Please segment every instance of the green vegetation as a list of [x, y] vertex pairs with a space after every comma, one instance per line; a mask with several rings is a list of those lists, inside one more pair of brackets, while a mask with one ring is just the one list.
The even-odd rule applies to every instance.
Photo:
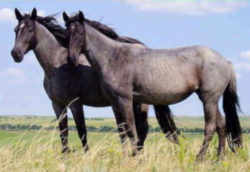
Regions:
[[[14, 131], [35, 130], [48, 130], [48, 131], [57, 129], [57, 122], [55, 118], [51, 117], [43, 117], [27, 116], [22, 117], [0, 117], [0, 130]], [[198, 134], [203, 133], [203, 129], [204, 123], [203, 117], [176, 117], [175, 120], [179, 130], [184, 133], [189, 133]], [[114, 118], [89, 118], [85, 121], [87, 121], [87, 126], [88, 132], [116, 132], [117, 130]], [[162, 132], [155, 118], [149, 118], [149, 122], [150, 126], [149, 132]], [[250, 133], [250, 126], [247, 125], [250, 123], [250, 117], [241, 117], [241, 121], [243, 128], [243, 133]], [[76, 129], [74, 122], [71, 117], [69, 120], [69, 130], [75, 131]]]
[[[212, 141], [205, 161], [201, 163], [195, 163], [195, 157], [202, 143], [202, 140], [203, 118], [183, 117], [179, 117], [175, 119], [177, 125], [183, 132], [184, 138], [181, 137], [181, 142], [180, 146], [175, 145], [167, 141], [163, 134], [157, 130], [158, 124], [154, 118], [149, 119], [151, 131], [146, 141], [144, 151], [139, 155], [135, 157], [131, 157], [129, 151], [124, 152], [119, 142], [118, 133], [114, 132], [116, 128], [114, 119], [88, 119], [87, 123], [89, 131], [88, 136], [88, 141], [90, 148], [89, 153], [84, 153], [77, 135], [73, 127], [75, 122], [71, 119], [69, 120], [71, 128], [69, 139], [69, 145], [74, 151], [65, 155], [60, 154], [61, 146], [58, 130], [56, 130], [57, 122], [53, 117], [25, 117], [0, 117], [0, 172], [13, 172], [34, 171], [38, 172], [49, 171], [54, 172], [79, 171], [99, 171], [104, 172], [108, 171], [115, 172], [120, 171], [124, 172], [137, 171], [141, 172], [154, 171], [194, 172], [195, 171], [203, 172], [212, 171], [223, 171], [227, 172], [234, 171], [249, 171], [250, 167], [250, 159], [248, 153], [250, 146], [250, 135], [244, 133], [244, 148], [234, 155], [227, 147], [225, 159], [217, 163], [216, 150], [218, 141], [216, 136]], [[249, 131], [250, 118], [246, 117], [240, 119], [245, 132]], [[123, 145], [129, 150], [130, 145]]]

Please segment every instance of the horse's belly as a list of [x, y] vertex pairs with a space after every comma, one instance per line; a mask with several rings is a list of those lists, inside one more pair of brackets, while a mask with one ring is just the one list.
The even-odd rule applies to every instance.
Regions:
[[147, 103], [145, 104], [165, 105], [174, 104], [179, 102], [183, 100], [189, 96], [192, 92], [185, 92], [181, 93], [171, 93], [153, 94], [148, 93], [146, 94], [141, 94], [135, 93], [134, 96], [135, 101], [138, 102]]
[[195, 91], [198, 87], [194, 84], [188, 84], [185, 82], [173, 83], [175, 82], [164, 84], [164, 80], [162, 83], [153, 82], [152, 84], [145, 84], [145, 87], [141, 86], [140, 89], [135, 90], [134, 93], [134, 97], [136, 101], [138, 101], [149, 104], [163, 104], [161, 105], [168, 104], [174, 104], [179, 102], [185, 99], [186, 98]]

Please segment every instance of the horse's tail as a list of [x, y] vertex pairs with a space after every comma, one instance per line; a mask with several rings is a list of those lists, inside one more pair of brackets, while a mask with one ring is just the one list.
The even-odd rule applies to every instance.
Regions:
[[242, 147], [242, 131], [237, 111], [240, 110], [239, 100], [238, 98], [236, 84], [236, 76], [234, 71], [232, 69], [232, 76], [230, 81], [224, 93], [223, 98], [223, 107], [226, 117], [226, 127], [228, 142], [230, 148], [234, 153], [236, 147]]

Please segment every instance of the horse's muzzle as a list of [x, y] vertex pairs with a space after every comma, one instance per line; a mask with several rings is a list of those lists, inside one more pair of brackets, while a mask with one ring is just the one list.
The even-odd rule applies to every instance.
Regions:
[[22, 52], [15, 49], [14, 48], [11, 52], [11, 54], [13, 58], [16, 63], [20, 63], [23, 59], [23, 53]]

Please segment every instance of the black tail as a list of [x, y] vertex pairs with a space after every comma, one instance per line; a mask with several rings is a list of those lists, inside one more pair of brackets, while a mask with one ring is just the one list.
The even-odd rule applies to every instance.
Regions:
[[234, 73], [233, 72], [232, 78], [226, 89], [224, 93], [223, 100], [223, 108], [226, 115], [226, 126], [228, 142], [230, 149], [234, 152], [235, 152], [235, 148], [240, 147], [242, 147], [242, 131], [237, 111], [241, 109], [240, 108], [238, 96], [236, 90], [236, 77]]

